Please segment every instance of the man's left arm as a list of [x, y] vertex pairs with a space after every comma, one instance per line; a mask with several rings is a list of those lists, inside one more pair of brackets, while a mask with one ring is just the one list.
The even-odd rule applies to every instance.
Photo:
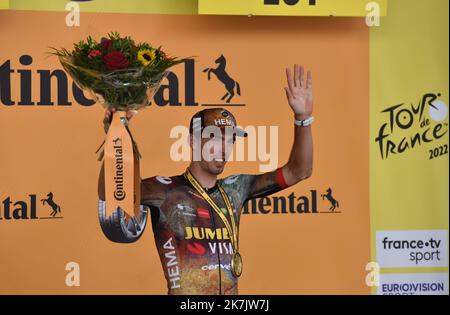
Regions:
[[294, 76], [289, 68], [286, 69], [287, 83], [286, 94], [289, 105], [293, 111], [294, 141], [288, 161], [285, 165], [273, 171], [255, 175], [243, 175], [241, 178], [247, 193], [246, 200], [256, 198], [267, 196], [282, 190], [299, 182], [311, 176], [313, 165], [313, 144], [311, 126], [301, 126], [294, 124], [294, 120], [304, 120], [311, 117], [313, 110], [312, 75], [309, 71], [305, 82], [304, 75], [304, 68], [294, 64]]
[[[311, 125], [305, 126], [301, 126], [294, 124], [294, 141], [288, 161], [282, 168], [282, 173], [286, 185], [290, 186], [311, 176], [313, 165], [313, 143]], [[312, 116], [313, 108], [312, 75], [309, 70], [305, 81], [304, 67], [295, 64], [293, 78], [290, 68], [286, 68], [286, 74], [288, 86], [285, 89], [288, 102], [293, 112], [295, 120], [299, 121], [308, 119]]]

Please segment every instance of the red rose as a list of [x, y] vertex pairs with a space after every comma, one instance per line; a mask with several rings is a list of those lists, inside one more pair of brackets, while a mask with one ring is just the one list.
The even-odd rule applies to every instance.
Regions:
[[104, 50], [108, 50], [112, 48], [112, 42], [111, 40], [106, 38], [102, 38], [100, 43]]
[[96, 57], [101, 55], [102, 54], [101, 51], [100, 51], [96, 49], [94, 50], [92, 50], [88, 55], [89, 58], [91, 59], [96, 58]]
[[104, 56], [103, 59], [104, 64], [107, 69], [110, 70], [126, 69], [129, 65], [129, 61], [128, 60], [124, 55], [124, 54], [118, 51], [112, 51]]

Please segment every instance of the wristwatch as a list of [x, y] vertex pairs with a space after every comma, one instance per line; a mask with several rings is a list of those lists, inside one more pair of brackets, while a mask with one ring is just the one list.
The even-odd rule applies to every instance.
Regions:
[[311, 125], [314, 120], [314, 118], [315, 117], [311, 116], [309, 118], [302, 120], [294, 120], [294, 124], [298, 126], [305, 127]]

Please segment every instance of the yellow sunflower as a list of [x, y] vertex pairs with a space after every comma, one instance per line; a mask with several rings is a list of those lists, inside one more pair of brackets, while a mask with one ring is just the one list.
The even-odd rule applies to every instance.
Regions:
[[138, 51], [137, 59], [145, 66], [149, 65], [152, 62], [156, 59], [156, 54], [154, 49], [144, 49]]

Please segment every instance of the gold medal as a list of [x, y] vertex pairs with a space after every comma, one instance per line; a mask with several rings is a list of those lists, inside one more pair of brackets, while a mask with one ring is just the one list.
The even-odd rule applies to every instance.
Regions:
[[242, 258], [239, 252], [235, 251], [237, 252], [234, 252], [231, 258], [231, 268], [232, 274], [236, 277], [240, 277], [242, 273], [243, 264], [242, 263]]

